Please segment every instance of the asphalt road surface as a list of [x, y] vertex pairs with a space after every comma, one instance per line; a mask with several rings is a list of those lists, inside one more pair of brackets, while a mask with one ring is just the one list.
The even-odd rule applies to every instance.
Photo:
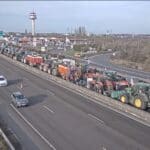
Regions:
[[[83, 97], [58, 86], [53, 83], [47, 81], [33, 75], [17, 67], [1, 58], [0, 61], [0, 74], [1, 74], [7, 77], [9, 85], [6, 87], [0, 87], [0, 114], [5, 120], [8, 123], [9, 127], [19, 140], [22, 145], [24, 150], [95, 150], [150, 150], [150, 127], [146, 126], [135, 121], [131, 119], [102, 106], [95, 103]], [[27, 107], [16, 109], [11, 103], [10, 94], [15, 91], [20, 91], [28, 97], [30, 103], [31, 104]], [[21, 90], [21, 82], [23, 79], [23, 87]]]
[[132, 77], [141, 78], [150, 80], [150, 72], [146, 72], [135, 69], [133, 69], [117, 65], [113, 64], [110, 63], [110, 57], [111, 53], [107, 54], [105, 54], [93, 56], [89, 58], [92, 64], [93, 62], [96, 65], [106, 67], [110, 69], [124, 74], [124, 75], [128, 75]]

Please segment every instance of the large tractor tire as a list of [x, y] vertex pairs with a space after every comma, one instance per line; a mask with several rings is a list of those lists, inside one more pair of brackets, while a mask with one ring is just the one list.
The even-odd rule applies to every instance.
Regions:
[[127, 103], [125, 104], [129, 103], [129, 96], [126, 94], [122, 94], [119, 99], [122, 103]]
[[147, 108], [148, 97], [144, 94], [140, 94], [136, 96], [135, 96], [134, 100], [133, 105], [137, 108], [144, 110]]

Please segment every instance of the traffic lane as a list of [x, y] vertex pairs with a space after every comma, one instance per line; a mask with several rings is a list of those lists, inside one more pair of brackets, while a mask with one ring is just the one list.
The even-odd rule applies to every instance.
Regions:
[[[40, 149], [49, 149], [46, 144], [42, 142], [41, 138], [38, 138], [40, 137], [34, 134], [36, 133], [29, 131], [32, 130], [28, 127], [23, 125], [24, 124], [23, 120], [21, 121], [20, 119], [19, 122], [16, 114], [12, 111], [11, 110], [10, 105], [11, 101], [11, 97], [10, 96], [13, 92], [17, 91], [21, 91], [23, 94], [24, 92], [25, 91], [20, 88], [20, 83], [17, 78], [20, 77], [21, 79], [21, 76], [17, 73], [14, 74], [14, 70], [12, 71], [8, 66], [8, 69], [5, 65], [0, 66], [0, 67], [4, 74], [5, 75], [7, 76], [8, 82], [9, 83], [7, 87], [0, 87], [0, 97], [2, 98], [1, 100], [2, 102], [0, 103], [4, 103], [6, 106], [5, 110], [4, 108], [4, 113], [2, 110], [0, 114], [2, 114], [3, 117], [7, 122], [12, 130], [13, 130], [17, 137], [21, 137], [20, 136], [23, 138], [19, 138], [24, 149], [31, 149], [35, 150]], [[30, 95], [34, 94], [34, 89], [32, 92], [32, 90], [29, 92], [33, 93]], [[14, 120], [12, 123], [8, 120]], [[9, 114], [6, 116], [4, 116], [4, 114]], [[33, 90], [35, 87], [32, 87]], [[20, 126], [20, 131], [19, 129]], [[17, 123], [17, 127], [16, 125]], [[28, 143], [30, 144], [27, 144]]]
[[[76, 111], [81, 111], [87, 114], [91, 114], [104, 121], [107, 126], [109, 126], [118, 132], [137, 141], [137, 142], [147, 146], [148, 147], [150, 147], [149, 143], [149, 139], [150, 135], [149, 136], [150, 130], [150, 128], [142, 125], [128, 118], [121, 115], [101, 106], [94, 103], [89, 100], [82, 98], [84, 97], [78, 96], [72, 93], [71, 97], [69, 97], [69, 92], [65, 91], [67, 92], [63, 92], [61, 93], [59, 92], [60, 95], [57, 94], [57, 97], [61, 97], [58, 100], [63, 103], [69, 104], [71, 108], [73, 105], [72, 110], [75, 110], [73, 109], [75, 106]], [[64, 95], [63, 93], [64, 93], [66, 94]], [[54, 107], [53, 105], [52, 109]], [[59, 106], [56, 107], [59, 108]], [[144, 140], [143, 138], [144, 136]], [[62, 104], [61, 105], [62, 107]]]
[[[36, 111], [35, 115], [33, 115], [33, 110], [38, 110], [39, 112], [39, 104], [37, 105], [34, 104], [36, 103], [29, 103], [31, 104], [29, 108], [30, 108], [31, 109], [31, 113], [28, 109], [28, 108], [22, 110], [24, 110], [28, 115], [27, 117], [30, 121], [29, 117], [30, 118], [34, 117], [32, 118], [36, 120], [32, 121], [32, 124], [36, 125], [34, 126], [38, 126], [38, 124], [42, 121], [41, 125], [40, 123], [41, 128], [38, 130], [43, 133], [44, 131], [43, 132], [44, 128], [46, 130], [46, 134], [49, 133], [49, 131], [51, 131], [51, 129], [49, 128], [50, 126], [46, 121], [45, 124], [42, 120], [43, 117], [40, 117], [40, 113], [39, 115]], [[63, 149], [73, 149], [77, 146], [72, 147], [74, 146], [71, 145], [74, 145], [72, 141], [72, 143], [68, 141], [63, 140], [66, 138], [60, 136], [59, 133], [56, 139], [57, 139], [57, 142], [60, 143], [59, 146], [56, 146], [60, 148], [58, 149], [62, 149], [62, 146], [63, 147], [64, 147]], [[38, 101], [42, 98], [43, 100], [43, 97], [39, 97], [38, 95], [41, 90], [40, 88], [38, 89], [37, 89], [34, 87], [33, 86], [32, 82], [29, 81], [28, 86], [29, 84], [29, 88], [24, 88], [24, 93], [27, 93], [25, 94], [29, 95], [34, 92], [33, 91], [32, 89], [34, 89], [36, 92], [37, 96], [35, 100]], [[52, 133], [48, 134], [48, 137], [47, 139], [51, 139], [51, 135], [53, 134], [50, 134]], [[9, 87], [9, 91], [13, 90], [12, 87]], [[49, 126], [46, 127], [42, 127], [45, 125], [44, 124]], [[49, 100], [51, 99], [51, 95], [48, 99]], [[57, 129], [53, 130], [52, 131], [57, 131]], [[35, 117], [38, 116], [38, 118]], [[55, 134], [53, 132], [54, 136]], [[44, 89], [43, 92], [44, 94]], [[33, 96], [32, 99], [33, 101]], [[65, 132], [64, 134], [66, 134]], [[26, 110], [28, 111], [25, 111]], [[44, 114], [45, 116], [45, 113]], [[46, 120], [47, 122], [47, 119]], [[45, 133], [44, 134], [45, 136]], [[50, 138], [49, 136], [50, 135]]]
[[[19, 111], [20, 107], [19, 109], [15, 107], [15, 106], [11, 104], [10, 106], [11, 108], [12, 116], [11, 114], [12, 118], [15, 118], [16, 123], [21, 126], [22, 129], [26, 132], [28, 133], [25, 133], [29, 136], [32, 141], [38, 148], [38, 149], [43, 150], [43, 149], [46, 150], [57, 150], [52, 148], [50, 143], [48, 143], [48, 140], [33, 126], [32, 123], [29, 122]], [[31, 149], [30, 147], [29, 149]], [[14, 117], [15, 116], [17, 117]]]
[[[40, 83], [39, 87], [41, 85]], [[42, 80], [42, 82], [43, 82], [43, 81]], [[54, 91], [55, 91], [55, 90], [54, 89]]]
[[[3, 92], [5, 97], [7, 103], [8, 102], [9, 103], [10, 98], [10, 94], [15, 90], [13, 89], [17, 90], [20, 90], [27, 95], [28, 95], [28, 97], [30, 101], [30, 106], [34, 106], [32, 105], [36, 106], [35, 103], [36, 105], [39, 101], [36, 100], [44, 99], [44, 96], [42, 95], [44, 92], [45, 91], [41, 89], [40, 86], [38, 87], [33, 84], [30, 81], [26, 80], [27, 81], [27, 85], [30, 85], [30, 88], [26, 87], [26, 86], [22, 88], [24, 89], [19, 89], [19, 85], [15, 84], [11, 85], [6, 88], [8, 89]], [[6, 67], [2, 66], [4, 67], [3, 69], [6, 75], [8, 72], [8, 70], [4, 68], [8, 68], [5, 66]], [[18, 75], [18, 71], [17, 70], [15, 71], [17, 74], [13, 76], [16, 77]], [[9, 72], [8, 78], [9, 80], [9, 76], [13, 77], [11, 76], [13, 75]], [[37, 124], [41, 123], [41, 118], [39, 122], [37, 122]], [[39, 96], [39, 95], [41, 91], [42, 90], [41, 96]], [[32, 112], [31, 111], [30, 117], [30, 119], [32, 115], [33, 116], [32, 114], [31, 116]], [[47, 149], [43, 147], [43, 148], [40, 149]], [[73, 149], [68, 147], [67, 147], [69, 149]], [[36, 107], [32, 108], [35, 109], [36, 109]], [[48, 150], [50, 148], [49, 146]], [[36, 115], [37, 117], [37, 114]], [[49, 131], [49, 128], [48, 129]]]
[[[33, 89], [33, 87], [30, 85], [31, 89]], [[60, 144], [61, 146], [65, 144]], [[71, 147], [69, 149], [73, 149]], [[107, 143], [106, 145], [108, 145]], [[67, 148], [69, 147], [67, 146]], [[31, 91], [34, 92], [31, 90]], [[63, 143], [65, 143], [63, 142]], [[30, 91], [30, 90], [29, 90]], [[30, 115], [30, 114], [29, 114]], [[35, 122], [35, 121], [34, 121]], [[46, 124], [46, 123], [45, 123]], [[57, 138], [58, 139], [58, 138]], [[61, 138], [62, 139], [62, 138]], [[104, 145], [104, 144], [103, 144]], [[65, 146], [66, 147], [66, 146]], [[88, 146], [89, 147], [89, 146]]]
[[[150, 78], [150, 73], [148, 72], [141, 71], [136, 69], [133, 69], [117, 65], [111, 64], [110, 61], [110, 54], [102, 54], [104, 55], [100, 55], [94, 56], [88, 59], [92, 60], [91, 61], [96, 63], [97, 64], [106, 66], [113, 69], [117, 71], [125, 71], [123, 72], [128, 73], [132, 75], [133, 77], [134, 73], [136, 73], [135, 74], [136, 76]], [[134, 72], [133, 74], [132, 72], [133, 72]]]
[[[55, 145], [56, 149], [63, 149], [61, 150], [69, 149], [73, 150], [76, 149], [80, 150], [86, 149], [90, 149], [95, 150], [99, 148], [103, 145], [109, 149], [113, 149], [118, 150], [122, 149], [122, 146], [125, 149], [138, 149], [138, 148], [147, 150], [147, 148], [138, 143], [133, 139], [125, 136], [108, 126], [104, 123], [92, 117], [88, 114], [83, 113], [81, 110], [77, 110], [72, 106], [59, 104], [55, 105], [55, 107], [59, 106], [59, 109], [54, 109], [54, 103], [53, 105], [48, 102], [49, 106], [45, 104], [45, 100], [44, 105], [53, 110], [54, 114], [50, 111], [46, 109], [44, 109], [43, 104], [41, 104], [41, 108], [39, 105], [34, 106], [34, 109], [30, 107], [26, 108], [27, 109], [22, 109], [21, 113], [32, 122], [32, 123], [49, 141]], [[56, 102], [55, 101], [54, 97], [50, 99]], [[41, 123], [39, 124], [38, 122], [42, 122], [42, 125]], [[81, 146], [81, 142], [82, 140], [82, 144]]]
[[142, 73], [137, 72], [139, 71], [133, 71], [135, 70], [123, 68], [119, 66], [110, 64], [108, 65], [103, 64], [105, 63], [99, 62], [92, 62], [89, 64], [96, 66], [94, 67], [98, 67], [107, 68], [107, 69], [116, 71], [120, 73], [124, 73], [125, 75], [129, 75], [131, 77], [137, 77], [145, 79], [150, 79], [150, 75]]
[[144, 75], [150, 76], [150, 73], [148, 72], [147, 72], [140, 70], [129, 68], [117, 65], [113, 64], [110, 63], [110, 55], [112, 54], [102, 54], [104, 55], [99, 55], [92, 58], [93, 61], [98, 61], [96, 62], [100, 61], [98, 62], [103, 63], [108, 66], [116, 67], [120, 69], [124, 69], [130, 72], [130, 71], [134, 71], [138, 73], [140, 73]]
[[[47, 122], [47, 118], [45, 123], [42, 119], [44, 117], [40, 117], [40, 112], [39, 115], [37, 111], [33, 116], [33, 110], [38, 110], [39, 112], [39, 110], [38, 106], [40, 105], [32, 105], [31, 103], [31, 106], [27, 108], [24, 108], [21, 110], [27, 112], [28, 116], [27, 118], [29, 118], [27, 119], [34, 117], [32, 118], [36, 120], [32, 121], [32, 125], [33, 124], [36, 126], [38, 126], [39, 122], [41, 127], [40, 129], [40, 133], [42, 130], [42, 134], [44, 131], [43, 132], [44, 128], [46, 131], [46, 133], [44, 133], [44, 135], [47, 134], [48, 133], [48, 137], [49, 135], [48, 139], [51, 139], [51, 134], [52, 136], [51, 132], [50, 134], [49, 131], [51, 131], [51, 130], [50, 126], [51, 127]], [[70, 149], [70, 150], [75, 148], [76, 150], [76, 146], [71, 146], [74, 144], [68, 141], [64, 141], [65, 138], [60, 136], [59, 133], [56, 139], [57, 139], [57, 142], [60, 143], [59, 146], [56, 146], [60, 148], [58, 149], [62, 149], [63, 146], [63, 149]], [[27, 91], [24, 89], [25, 92], [27, 92], [27, 95], [30, 91], [32, 94], [32, 90], [33, 88], [31, 84], [29, 89], [31, 89]], [[11, 86], [7, 88], [9, 88], [10, 89], [6, 91], [10, 91], [13, 90]], [[38, 91], [36, 88], [35, 90], [37, 93], [38, 95], [40, 90]], [[52, 131], [57, 131], [57, 129], [53, 130], [53, 128]], [[39, 97], [37, 97], [37, 100], [39, 100]], [[30, 108], [31, 111], [30, 112], [28, 108]], [[44, 125], [48, 125], [45, 127], [44, 126]], [[54, 136], [55, 134], [53, 132]], [[44, 114], [45, 116], [45, 113]], [[37, 117], [39, 118], [36, 118]], [[58, 142], [59, 141], [61, 142]]]
[[[0, 116], [1, 120], [5, 126], [6, 127], [7, 125], [7, 129], [11, 132], [12, 136], [16, 138], [12, 140], [14, 141], [18, 141], [19, 143], [14, 142], [16, 143], [15, 144], [16, 150], [27, 150], [31, 149], [34, 150], [38, 150], [38, 147], [33, 143], [31, 138], [28, 135], [27, 137], [27, 132], [22, 129], [22, 126], [19, 126], [17, 122], [13, 119], [17, 119], [11, 116], [13, 116], [9, 109], [10, 109], [8, 104], [4, 102], [0, 104]], [[0, 96], [0, 102], [5, 101], [2, 98], [1, 93]], [[0, 91], [2, 91], [1, 89]]]
[[[10, 95], [14, 89], [12, 88], [18, 88], [16, 87], [8, 86], [6, 91], [6, 89], [1, 90], [3, 96], [1, 97], [5, 97], [5, 106], [6, 104], [8, 108], [7, 109], [6, 108], [4, 113], [7, 114], [8, 112], [8, 117], [3, 117], [6, 119], [11, 120], [9, 119], [10, 117], [12, 121], [13, 120], [12, 124], [9, 124], [13, 130], [16, 123], [18, 127], [19, 127], [21, 131], [19, 133], [19, 130], [14, 130], [14, 132], [17, 136], [17, 137], [21, 136], [21, 143], [25, 150], [26, 149], [31, 149], [35, 150], [39, 149], [50, 150], [50, 148], [47, 144], [43, 139], [42, 135], [39, 133], [35, 132], [34, 127], [31, 128], [25, 120], [24, 120], [18, 115], [16, 111], [15, 112], [12, 106], [14, 105], [10, 104], [11, 101], [10, 96]], [[9, 123], [11, 122], [6, 122]], [[51, 149], [53, 150], [52, 147]], [[28, 143], [30, 144], [27, 144]]]
[[[39, 80], [38, 78], [38, 81], [42, 81], [43, 82], [36, 86], [40, 87], [39, 86], [41, 87], [42, 83], [45, 85], [48, 83], [45, 81], [46, 82], [45, 84], [43, 80]], [[59, 90], [57, 89], [55, 90], [53, 91], [55, 91]], [[49, 89], [52, 89], [53, 85], [52, 87]], [[36, 82], [37, 84], [37, 81]], [[43, 88], [43, 87], [42, 86], [42, 88]], [[58, 87], [57, 86], [57, 88], [58, 88]], [[44, 89], [45, 89], [45, 88], [44, 87]]]
[[131, 79], [132, 78], [139, 80], [140, 79], [144, 79], [142, 80], [147, 79], [148, 83], [149, 82], [150, 76], [148, 75], [142, 74], [144, 73], [140, 74], [139, 73], [132, 70], [122, 69], [124, 68], [116, 66], [110, 65], [102, 65], [102, 63], [91, 62], [90, 65], [90, 66], [100, 68], [104, 68], [102, 69], [108, 68], [106, 69], [116, 71], [126, 76]]
[[[125, 120], [124, 119], [122, 124], [119, 117], [118, 119], [117, 117], [116, 119], [108, 113], [109, 114], [103, 112], [105, 110], [102, 109], [104, 108], [94, 108], [98, 105], [94, 106], [94, 107], [92, 111], [89, 110], [91, 110], [91, 106], [95, 104], [93, 103], [87, 102], [90, 103], [88, 107], [89, 108], [85, 108], [84, 103], [82, 103], [82, 107], [80, 103], [86, 101], [86, 99], [84, 100], [80, 100], [82, 101], [77, 103], [73, 103], [79, 100], [81, 99], [80, 95], [78, 98], [76, 94], [75, 95], [71, 95], [71, 97], [69, 97], [67, 96], [71, 93], [70, 92], [66, 93], [67, 91], [63, 91], [58, 93], [53, 93], [59, 89], [55, 88], [57, 89], [53, 89], [54, 85], [50, 86], [52, 87], [45, 87], [46, 83], [42, 83], [45, 81], [38, 80], [39, 82], [36, 81], [37, 86], [32, 86], [34, 79], [33, 79], [31, 83], [29, 79], [28, 82], [28, 86], [27, 91], [29, 91], [25, 94], [29, 95], [34, 92], [32, 89], [35, 89], [36, 92], [35, 95], [37, 94], [34, 105], [33, 104], [31, 104], [33, 108], [30, 109], [35, 110], [35, 109], [39, 110], [39, 108], [34, 108], [34, 106], [37, 102], [38, 104], [40, 100], [41, 102], [41, 98], [44, 99], [46, 99], [38, 96], [40, 92], [45, 93], [44, 95], [49, 94], [49, 98], [47, 95], [47, 101], [51, 104], [54, 97], [55, 96], [58, 98], [52, 102], [55, 103], [58, 101], [63, 103], [64, 100], [65, 104], [58, 105], [54, 104], [52, 108], [55, 108], [51, 110], [53, 111], [54, 110], [60, 111], [61, 110], [63, 105], [68, 105], [68, 103], [70, 108], [72, 105], [72, 111], [75, 105], [76, 109], [77, 107], [77, 111], [83, 111], [87, 113], [85, 114], [94, 114], [96, 117], [98, 112], [99, 114], [99, 118], [104, 118], [101, 120], [105, 120], [109, 126], [113, 126], [113, 130], [116, 127], [117, 132], [119, 127], [120, 132], [120, 133], [124, 132], [123, 134], [127, 136], [129, 136], [128, 134], [134, 139], [134, 138], [139, 142], [143, 143], [147, 142], [147, 139], [149, 139], [149, 134], [148, 137], [145, 136], [145, 140], [141, 142], [141, 137], [144, 137], [140, 135], [146, 135], [145, 134], [145, 132], [148, 133], [146, 130], [144, 133], [139, 133], [141, 130], [142, 132], [141, 128], [134, 130], [133, 130], [131, 126], [128, 125], [129, 119]], [[43, 89], [51, 89], [50, 93], [48, 93], [50, 92], [45, 90], [41, 91]], [[123, 123], [125, 122], [127, 122], [127, 125]], [[94, 112], [94, 110], [97, 110], [97, 112]], [[48, 86], [52, 85], [50, 84], [48, 84]], [[63, 111], [59, 113], [63, 113]], [[76, 97], [75, 99], [72, 98]], [[46, 102], [44, 101], [43, 101], [44, 103]], [[103, 110], [103, 111], [101, 111], [99, 110]], [[132, 132], [130, 132], [131, 129]], [[130, 133], [126, 132], [129, 131], [129, 132]], [[135, 138], [136, 136], [138, 138]], [[65, 92], [66, 94], [64, 95]], [[104, 116], [106, 117], [101, 117]], [[24, 89], [26, 89], [25, 87]], [[106, 116], [107, 114], [107, 118]], [[39, 88], [36, 88], [37, 87]], [[26, 90], [25, 91], [26, 93]], [[33, 101], [33, 98], [32, 99]], [[121, 115], [120, 116], [121, 118]], [[108, 122], [109, 121], [111, 122]], [[119, 126], [118, 125], [119, 123]], [[126, 130], [127, 129], [127, 131]]]

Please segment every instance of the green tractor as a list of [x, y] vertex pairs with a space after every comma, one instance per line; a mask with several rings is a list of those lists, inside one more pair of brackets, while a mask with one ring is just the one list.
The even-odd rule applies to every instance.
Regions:
[[137, 108], [144, 110], [148, 108], [149, 106], [150, 108], [150, 84], [142, 82], [138, 82], [140, 83], [136, 83], [134, 86], [127, 88], [126, 88], [122, 90], [113, 91], [111, 94], [111, 97], [115, 99], [119, 100], [124, 103], [130, 104], [136, 107]]

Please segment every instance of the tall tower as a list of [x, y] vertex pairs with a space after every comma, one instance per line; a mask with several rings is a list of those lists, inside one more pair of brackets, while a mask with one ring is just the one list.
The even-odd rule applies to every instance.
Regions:
[[32, 22], [32, 36], [36, 35], [35, 34], [35, 21], [37, 18], [36, 13], [34, 11], [29, 14], [29, 18]]

